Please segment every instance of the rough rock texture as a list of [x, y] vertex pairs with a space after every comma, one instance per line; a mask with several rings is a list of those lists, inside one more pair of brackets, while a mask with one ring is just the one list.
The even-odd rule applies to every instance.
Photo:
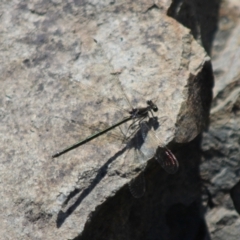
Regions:
[[[202, 181], [199, 172], [199, 165], [201, 160], [200, 137], [195, 138], [201, 132], [208, 121], [213, 78], [210, 60], [199, 41], [202, 37], [203, 46], [208, 45], [206, 51], [210, 50], [208, 35], [217, 23], [218, 5], [212, 7], [213, 23], [209, 24], [204, 18], [199, 22], [187, 17], [199, 18], [208, 7], [205, 0], [199, 6], [198, 1], [148, 1], [46, 1], [42, 0], [26, 1], [14, 1], [1, 1], [0, 6], [1, 23], [0, 28], [1, 53], [0, 58], [0, 119], [1, 123], [0, 166], [0, 231], [2, 239], [180, 239], [204, 239], [207, 233], [201, 201]], [[154, 159], [149, 159], [145, 172], [146, 194], [140, 199], [133, 199], [126, 184], [141, 170], [133, 167], [133, 158], [123, 158], [126, 154], [122, 145], [108, 140], [107, 135], [58, 158], [52, 159], [51, 155], [56, 151], [86, 136], [101, 126], [115, 122], [119, 116], [115, 116], [116, 107], [127, 107], [120, 91], [113, 83], [118, 77], [126, 94], [134, 106], [143, 105], [146, 99], [154, 99], [159, 107], [157, 116], [161, 125], [156, 131], [161, 146], [169, 143], [180, 164], [179, 171], [174, 175], [167, 174]], [[219, 171], [213, 181], [217, 184], [227, 173], [238, 175], [227, 168]], [[235, 219], [236, 214], [223, 210], [223, 213]], [[209, 28], [204, 28], [204, 22]]]
[[212, 198], [213, 208], [206, 211], [206, 221], [212, 239], [228, 239], [235, 240], [239, 239], [240, 233], [239, 225], [240, 221], [238, 213], [240, 213], [240, 188], [239, 184], [240, 176], [240, 149], [239, 145], [240, 133], [240, 64], [239, 60], [240, 56], [239, 40], [240, 38], [240, 24], [239, 20], [240, 14], [240, 5], [239, 1], [223, 1], [219, 11], [218, 30], [215, 34], [215, 38], [211, 49], [212, 63], [215, 77], [214, 96], [211, 112], [211, 121], [209, 129], [203, 136], [202, 146], [203, 152], [203, 161], [200, 168], [202, 177], [206, 187], [207, 187]]

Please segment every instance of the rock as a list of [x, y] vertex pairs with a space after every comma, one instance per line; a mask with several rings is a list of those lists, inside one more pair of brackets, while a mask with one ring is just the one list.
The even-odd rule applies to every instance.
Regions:
[[[80, 1], [16, 1], [1, 1], [1, 24], [0, 28], [1, 50], [1, 92], [0, 107], [1, 130], [0, 204], [1, 216], [0, 232], [3, 239], [148, 239], [167, 238], [170, 229], [173, 236], [180, 231], [177, 218], [171, 220], [172, 212], [180, 206], [178, 214], [180, 219], [184, 219], [188, 209], [187, 220], [195, 218], [194, 229], [189, 236], [196, 236], [199, 229], [205, 237], [204, 222], [201, 215], [201, 181], [198, 170], [200, 159], [199, 138], [196, 138], [202, 131], [207, 122], [210, 108], [213, 76], [210, 59], [201, 45], [197, 42], [189, 29], [171, 17], [171, 13], [177, 14], [177, 9], [181, 9], [181, 14], [188, 14], [188, 10], [168, 1], [140, 2], [99, 1], [94, 2]], [[132, 104], [143, 106], [146, 100], [156, 100], [159, 110], [156, 116], [159, 120], [167, 117], [167, 121], [160, 122], [160, 127], [155, 131], [162, 146], [169, 145], [179, 161], [179, 171], [173, 175], [167, 174], [153, 158], [145, 163], [146, 194], [140, 199], [133, 199], [126, 185], [143, 169], [134, 167], [134, 156], [125, 160], [126, 150], [123, 145], [108, 140], [107, 135], [55, 159], [50, 158], [54, 153], [108, 124], [113, 123], [120, 116], [115, 116], [112, 105], [126, 106], [127, 103], [112, 83], [119, 77], [121, 85]]]
[[[208, 131], [203, 134], [202, 148], [203, 150], [203, 162], [200, 167], [205, 184], [208, 188], [212, 197], [212, 201], [215, 205], [214, 208], [206, 210], [206, 222], [209, 227], [211, 239], [239, 239], [239, 218], [236, 217], [237, 211], [239, 212], [238, 188], [239, 176], [239, 168], [240, 164], [239, 159], [239, 135], [240, 131], [239, 112], [240, 90], [239, 85], [239, 57], [239, 21], [240, 9], [239, 2], [235, 1], [223, 2], [219, 10], [219, 14], [218, 31], [215, 32], [215, 37], [211, 51], [212, 60], [212, 64], [214, 72], [215, 80], [213, 95], [214, 96], [212, 105], [210, 125]], [[217, 220], [219, 212], [222, 212], [221, 218]], [[228, 213], [231, 213], [229, 217]]]

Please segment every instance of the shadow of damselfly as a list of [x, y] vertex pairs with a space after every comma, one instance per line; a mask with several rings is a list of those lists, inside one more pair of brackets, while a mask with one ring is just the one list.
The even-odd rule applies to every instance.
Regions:
[[[68, 152], [93, 140], [113, 130], [114, 129], [119, 128], [122, 133], [122, 142], [126, 144], [126, 148], [130, 153], [130, 150], [134, 150], [134, 154], [132, 156], [138, 162], [143, 165], [150, 159], [154, 157], [160, 164], [167, 173], [174, 174], [178, 169], [179, 164], [176, 158], [172, 152], [165, 146], [161, 145], [159, 140], [154, 131], [152, 122], [158, 118], [153, 115], [158, 111], [157, 104], [151, 100], [146, 101], [146, 106], [136, 108], [132, 107], [131, 103], [126, 95], [118, 78], [115, 77], [114, 85], [115, 83], [118, 89], [121, 93], [128, 105], [130, 109], [126, 111], [126, 115], [122, 114], [122, 119], [108, 127], [89, 136], [66, 148], [56, 153], [51, 157], [56, 158]], [[143, 196], [145, 190], [145, 186], [143, 174], [140, 173], [136, 178], [132, 179], [129, 183], [130, 190], [133, 196], [137, 198]], [[125, 132], [122, 129], [122, 125], [126, 126]], [[144, 166], [141, 170], [144, 171]]]

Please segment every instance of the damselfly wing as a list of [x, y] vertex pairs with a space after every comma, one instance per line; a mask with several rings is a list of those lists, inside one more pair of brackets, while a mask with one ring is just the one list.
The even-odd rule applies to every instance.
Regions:
[[[91, 135], [84, 139], [83, 139], [69, 147], [66, 148], [58, 152], [52, 156], [54, 158], [66, 153], [99, 137], [104, 134], [108, 133], [114, 129], [123, 126], [127, 126], [127, 131], [124, 132], [126, 142], [132, 140], [130, 139], [136, 138], [137, 132], [141, 132], [140, 142], [131, 148], [135, 150], [135, 155], [134, 159], [139, 161], [141, 164], [144, 163], [151, 158], [155, 156], [156, 150], [161, 146], [158, 139], [155, 135], [150, 122], [154, 117], [153, 113], [158, 111], [157, 105], [151, 100], [146, 101], [146, 105], [143, 107], [132, 107], [131, 102], [128, 98], [123, 89], [118, 77], [112, 76], [113, 84], [115, 84], [117, 91], [121, 92], [123, 97], [129, 106], [129, 110], [127, 111], [127, 115], [122, 114], [124, 117], [118, 120], [114, 123], [108, 127]], [[170, 150], [164, 147], [163, 146], [164, 151], [158, 156], [155, 157], [160, 163], [163, 168], [168, 172], [173, 172], [177, 170], [178, 166], [177, 160]], [[132, 193], [135, 192], [135, 197], [141, 196], [144, 190], [140, 191], [140, 185], [144, 185], [144, 181], [140, 177], [132, 180], [129, 184], [132, 189], [135, 184], [138, 188], [138, 190], [131, 190]], [[142, 187], [145, 189], [145, 186]]]

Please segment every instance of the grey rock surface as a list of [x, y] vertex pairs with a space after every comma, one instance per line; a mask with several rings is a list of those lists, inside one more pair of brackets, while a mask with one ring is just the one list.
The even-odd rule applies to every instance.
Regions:
[[[177, 13], [180, 8], [169, 1], [95, 1], [15, 1], [1, 1], [0, 50], [0, 119], [1, 123], [0, 166], [0, 230], [2, 239], [165, 239], [169, 236], [173, 239], [187, 235], [191, 240], [200, 232], [204, 236], [205, 227], [201, 209], [201, 181], [198, 169], [200, 161], [199, 138], [192, 140], [202, 131], [208, 120], [211, 97], [212, 75], [210, 59], [189, 29], [171, 17], [171, 12]], [[121, 144], [110, 141], [105, 136], [53, 160], [51, 156], [56, 151], [69, 145], [95, 131], [99, 122], [104, 126], [116, 121], [115, 111], [112, 105], [126, 107], [122, 96], [112, 83], [118, 78], [131, 103], [143, 105], [146, 98], [156, 99], [159, 109], [157, 118], [168, 117], [156, 132], [160, 144], [164, 146], [172, 142], [171, 148], [178, 158], [180, 165], [178, 173], [174, 175], [167, 174], [154, 159], [148, 161], [145, 174], [147, 192], [142, 199], [134, 199], [128, 191], [127, 184], [136, 174], [132, 158], [125, 160]], [[227, 169], [215, 176], [214, 184], [222, 180], [231, 169]], [[184, 222], [191, 225], [190, 231], [185, 232]], [[231, 173], [237, 178], [237, 173]]]
[[210, 233], [211, 239], [226, 239], [235, 240], [239, 239], [240, 234], [239, 221], [239, 208], [240, 204], [239, 197], [239, 182], [240, 174], [239, 170], [240, 164], [240, 149], [239, 145], [240, 133], [240, 117], [239, 113], [240, 105], [240, 85], [239, 46], [239, 27], [240, 5], [239, 1], [223, 1], [219, 10], [218, 31], [216, 31], [211, 51], [212, 59], [212, 64], [215, 78], [214, 95], [211, 112], [211, 122], [208, 131], [203, 134], [202, 148], [203, 150], [203, 161], [200, 167], [203, 180], [212, 197], [211, 201], [214, 207], [211, 209], [207, 207], [206, 214], [206, 222]]

